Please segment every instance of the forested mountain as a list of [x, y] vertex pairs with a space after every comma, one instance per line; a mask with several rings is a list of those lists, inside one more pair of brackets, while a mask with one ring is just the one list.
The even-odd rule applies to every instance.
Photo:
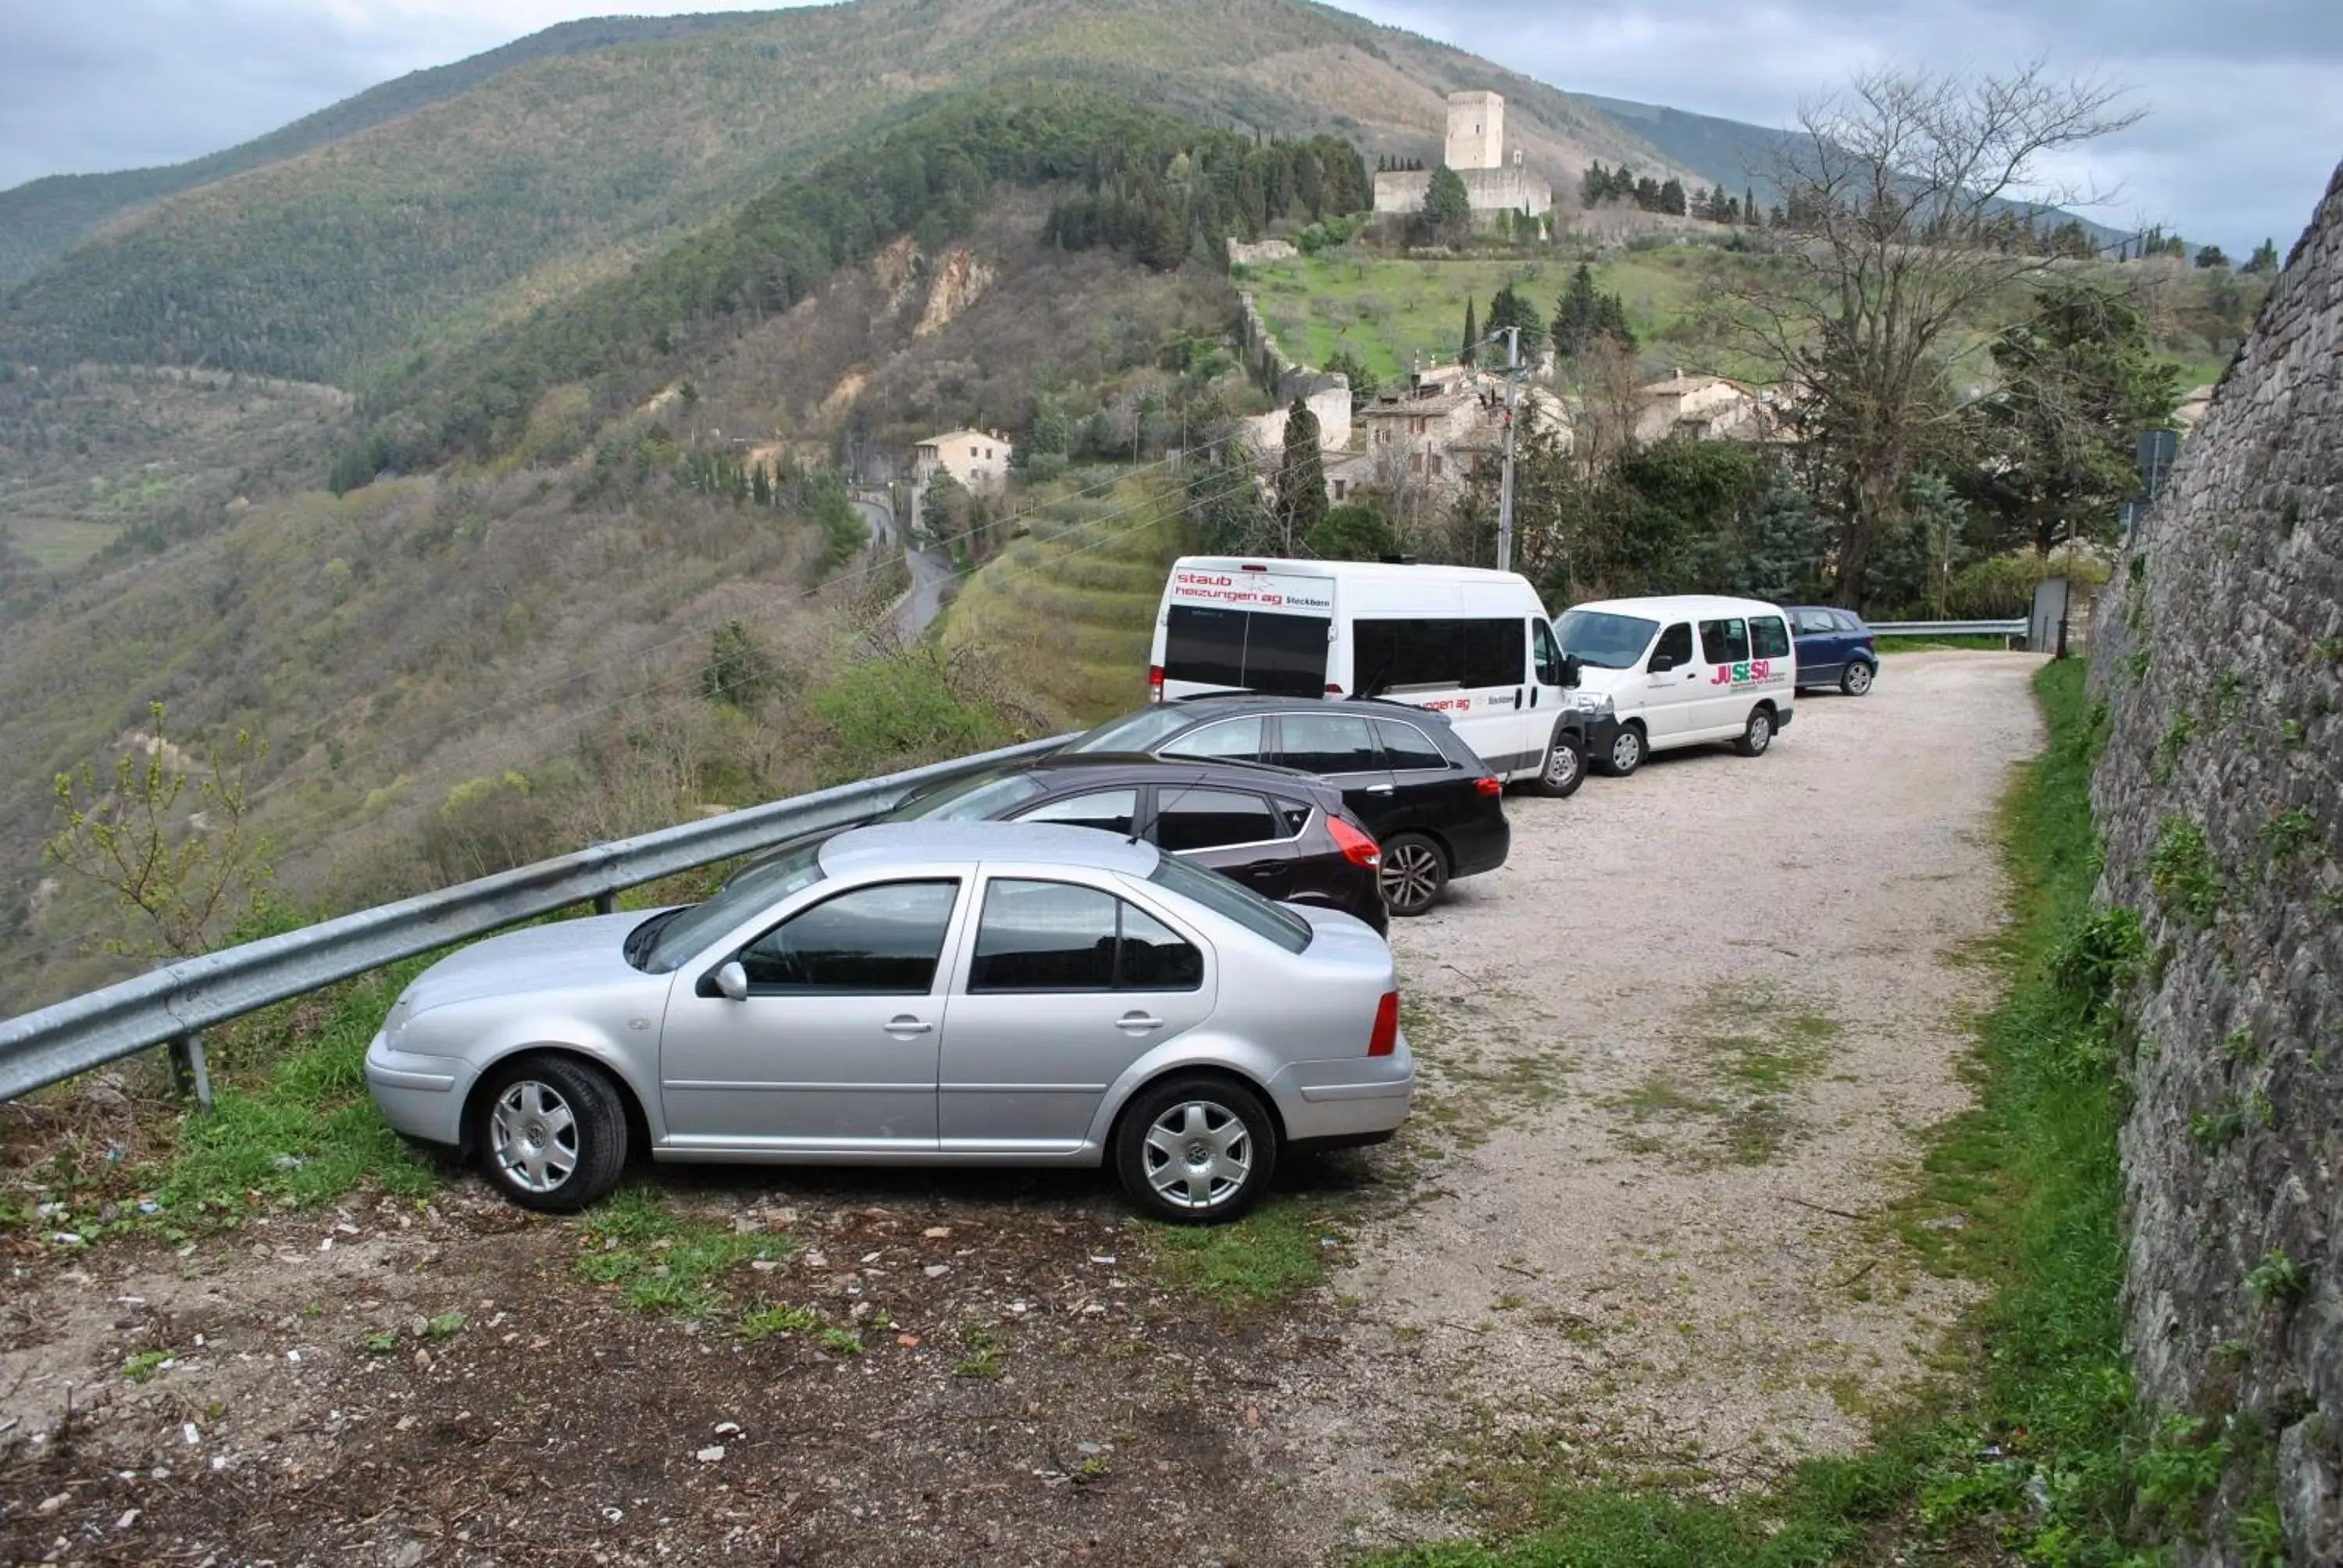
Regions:
[[128, 216], [15, 291], [0, 308], [0, 357], [46, 363], [85, 359], [193, 365], [353, 386], [619, 270], [631, 256], [706, 222], [823, 157], [855, 149], [954, 90], [1034, 80], [1099, 86], [1151, 106], [1258, 136], [1343, 135], [1367, 155], [1437, 156], [1448, 90], [1493, 85], [1510, 96], [1509, 131], [1560, 189], [1592, 158], [1662, 166], [1653, 149], [1571, 96], [1443, 45], [1301, 0], [860, 0], [748, 17], [668, 39], [525, 60], [488, 74], [476, 86], [230, 179], [196, 186]]
[[290, 157], [463, 93], [505, 70], [535, 60], [583, 54], [627, 44], [659, 41], [743, 24], [742, 13], [671, 17], [604, 17], [561, 24], [450, 65], [419, 70], [374, 87], [244, 144], [177, 165], [93, 174], [52, 176], [0, 192], [0, 289], [16, 285], [127, 209]]

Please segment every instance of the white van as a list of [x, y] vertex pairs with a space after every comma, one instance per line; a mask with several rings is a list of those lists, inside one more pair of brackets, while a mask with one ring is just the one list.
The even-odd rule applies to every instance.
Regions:
[[1764, 601], [1710, 596], [1670, 596], [1600, 601], [1574, 606], [1560, 618], [1556, 628], [1563, 648], [1577, 665], [1581, 695], [1597, 707], [1588, 730], [1591, 755], [1604, 770], [1619, 775], [1632, 773], [1652, 751], [1729, 739], [1745, 757], [1763, 755], [1778, 731], [1791, 724], [1796, 679], [1795, 651], [1787, 617], [1779, 607]]
[[1167, 581], [1155, 626], [1150, 672], [1151, 698], [1157, 702], [1242, 689], [1280, 696], [1380, 698], [1443, 713], [1499, 778], [1534, 779], [1544, 794], [1568, 796], [1584, 779], [1590, 707], [1566, 688], [1565, 661], [1535, 589], [1519, 574], [1443, 566], [1204, 557], [1179, 558]]

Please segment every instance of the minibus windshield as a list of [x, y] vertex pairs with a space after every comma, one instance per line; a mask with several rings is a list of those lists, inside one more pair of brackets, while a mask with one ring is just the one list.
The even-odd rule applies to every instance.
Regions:
[[1576, 656], [1585, 665], [1615, 669], [1630, 668], [1639, 660], [1659, 626], [1655, 621], [1614, 613], [1573, 609], [1564, 614], [1556, 628], [1564, 653]]

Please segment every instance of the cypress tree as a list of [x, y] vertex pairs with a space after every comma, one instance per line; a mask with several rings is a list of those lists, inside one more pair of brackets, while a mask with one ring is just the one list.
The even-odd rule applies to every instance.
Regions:
[[1290, 406], [1276, 495], [1276, 515], [1283, 531], [1285, 548], [1289, 555], [1295, 541], [1305, 539], [1324, 517], [1328, 508], [1319, 422], [1304, 399], [1298, 396]]
[[1460, 359], [1463, 364], [1471, 366], [1477, 364], [1477, 352], [1481, 336], [1477, 327], [1475, 301], [1468, 297]]

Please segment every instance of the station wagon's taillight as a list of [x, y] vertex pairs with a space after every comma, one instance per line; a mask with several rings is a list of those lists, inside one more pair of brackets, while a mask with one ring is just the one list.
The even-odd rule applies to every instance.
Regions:
[[1501, 795], [1503, 790], [1503, 781], [1493, 776], [1484, 776], [1475, 779], [1475, 788], [1478, 794], [1484, 797], [1495, 797]]
[[1342, 818], [1331, 816], [1326, 819], [1330, 834], [1343, 857], [1352, 863], [1370, 870], [1379, 869], [1381, 860], [1379, 845], [1373, 839]]
[[1385, 992], [1380, 1001], [1367, 1052], [1370, 1058], [1390, 1056], [1395, 1051], [1399, 1032], [1400, 1000], [1396, 990]]

